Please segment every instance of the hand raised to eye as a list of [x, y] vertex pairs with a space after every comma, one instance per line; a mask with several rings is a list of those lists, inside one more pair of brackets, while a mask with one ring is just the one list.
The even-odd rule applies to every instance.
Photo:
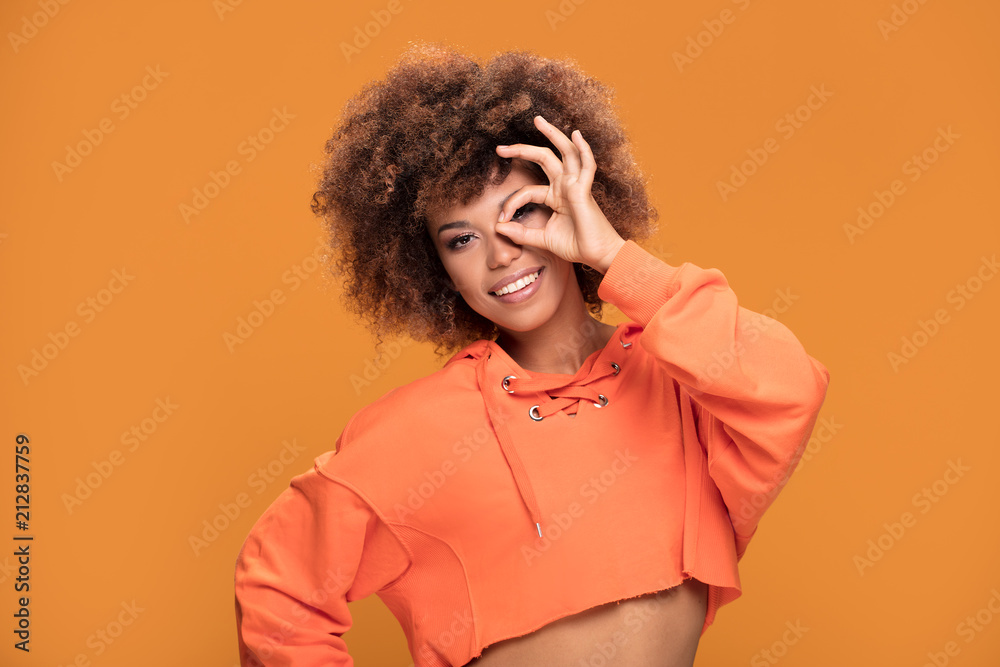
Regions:
[[[539, 115], [534, 117], [535, 125], [563, 154], [561, 161], [550, 148], [526, 144], [517, 144], [497, 147], [498, 155], [510, 158], [518, 157], [539, 164], [548, 178], [548, 185], [525, 185], [508, 199], [501, 212], [496, 231], [505, 235], [517, 244], [543, 248], [568, 261], [581, 262], [605, 274], [616, 253], [625, 242], [607, 219], [593, 197], [591, 190], [597, 163], [589, 145], [578, 129], [572, 132], [572, 140]], [[510, 214], [528, 202], [543, 204], [553, 211], [542, 228], [531, 228], [508, 221]]]

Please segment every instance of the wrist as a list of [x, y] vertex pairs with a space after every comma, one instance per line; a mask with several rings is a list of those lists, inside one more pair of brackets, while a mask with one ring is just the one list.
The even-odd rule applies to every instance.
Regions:
[[610, 245], [609, 251], [601, 258], [590, 266], [602, 274], [606, 274], [614, 259], [619, 251], [625, 244], [625, 240], [620, 237], [616, 237], [614, 241]]

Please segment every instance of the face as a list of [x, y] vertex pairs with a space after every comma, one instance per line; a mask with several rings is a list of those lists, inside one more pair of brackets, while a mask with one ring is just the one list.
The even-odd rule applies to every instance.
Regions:
[[[561, 313], [582, 301], [572, 264], [543, 249], [518, 245], [494, 229], [503, 203], [522, 186], [547, 183], [545, 178], [528, 169], [520, 158], [515, 158], [509, 174], [501, 185], [487, 185], [483, 193], [466, 204], [435, 212], [428, 216], [428, 231], [453, 285], [473, 310], [493, 322], [503, 331], [526, 332], [553, 325]], [[543, 227], [552, 214], [551, 208], [529, 201], [512, 214], [509, 221], [537, 228]], [[504, 296], [495, 293], [512, 283]]]

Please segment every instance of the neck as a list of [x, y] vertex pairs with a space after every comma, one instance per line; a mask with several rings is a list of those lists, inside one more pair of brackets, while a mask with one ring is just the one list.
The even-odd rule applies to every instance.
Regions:
[[575, 305], [534, 330], [522, 332], [503, 329], [495, 342], [522, 368], [531, 372], [574, 375], [591, 354], [605, 347], [616, 330], [615, 326], [600, 322], [591, 317], [582, 298]]

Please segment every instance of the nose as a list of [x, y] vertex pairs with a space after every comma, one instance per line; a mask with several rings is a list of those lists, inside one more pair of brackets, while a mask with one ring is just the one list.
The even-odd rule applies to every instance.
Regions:
[[506, 266], [519, 257], [521, 253], [522, 247], [514, 242], [508, 237], [492, 229], [487, 237], [487, 260], [490, 268], [494, 269], [500, 266]]

